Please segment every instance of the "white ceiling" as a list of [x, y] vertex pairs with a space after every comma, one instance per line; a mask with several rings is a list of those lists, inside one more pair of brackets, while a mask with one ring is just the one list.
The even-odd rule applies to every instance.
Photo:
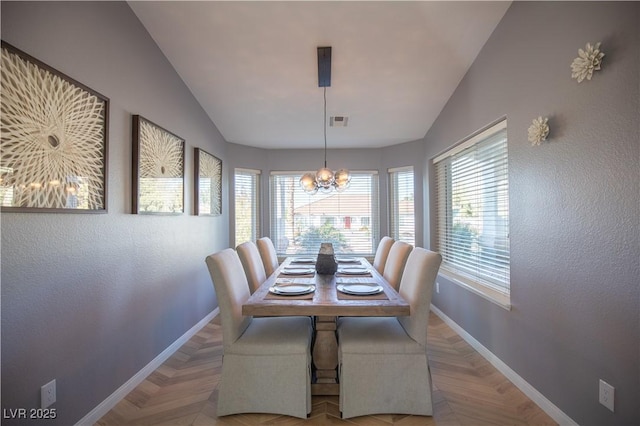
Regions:
[[358, 148], [387, 146], [423, 138], [511, 3], [478, 1], [342, 2], [338, 1], [302, 2], [130, 1], [129, 5], [228, 142], [264, 148], [323, 148], [323, 89], [318, 87], [316, 47], [332, 46], [331, 87], [327, 88], [327, 116], [344, 115], [350, 117], [347, 128], [327, 128], [328, 148]]

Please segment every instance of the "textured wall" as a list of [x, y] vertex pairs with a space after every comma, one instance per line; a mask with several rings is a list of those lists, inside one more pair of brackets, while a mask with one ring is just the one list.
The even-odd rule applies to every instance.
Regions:
[[[510, 199], [511, 285], [513, 309], [509, 312], [439, 277], [441, 294], [435, 294], [432, 302], [580, 425], [640, 425], [640, 357], [639, 186], [640, 2], [514, 2], [424, 140], [429, 159], [474, 131], [505, 115], [508, 119]], [[602, 70], [592, 80], [579, 83], [571, 79], [570, 64], [587, 42], [600, 42], [605, 53]], [[539, 115], [550, 117], [550, 140], [541, 146], [533, 148], [527, 140], [527, 126]], [[598, 403], [598, 381], [601, 377], [616, 388], [616, 412], [612, 413]], [[434, 229], [433, 208], [424, 220]], [[424, 241], [434, 241], [427, 226]], [[432, 186], [430, 200], [434, 203]]]
[[[40, 403], [40, 386], [56, 378], [58, 419], [49, 424], [69, 425], [79, 420], [218, 305], [204, 261], [205, 256], [228, 245], [228, 181], [223, 182], [224, 215], [215, 218], [193, 217], [193, 147], [200, 147], [226, 160], [225, 142], [125, 2], [15, 3], [2, 1], [2, 39], [110, 98], [108, 215], [2, 213], [2, 283], [2, 409], [37, 408]], [[131, 215], [131, 114], [140, 114], [186, 139], [185, 215], [161, 217]]]

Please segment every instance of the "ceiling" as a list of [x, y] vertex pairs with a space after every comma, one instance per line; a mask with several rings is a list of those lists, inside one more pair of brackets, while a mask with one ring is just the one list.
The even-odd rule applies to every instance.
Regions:
[[373, 148], [393, 145], [423, 138], [509, 6], [511, 2], [462, 1], [356, 2], [324, 1], [316, 2], [228, 1], [130, 1], [129, 5], [214, 123], [228, 142], [269, 149], [323, 148], [323, 89], [318, 87], [317, 64], [317, 46], [332, 46], [331, 87], [327, 87], [327, 117], [339, 115], [348, 117], [348, 127], [327, 127], [327, 148]]

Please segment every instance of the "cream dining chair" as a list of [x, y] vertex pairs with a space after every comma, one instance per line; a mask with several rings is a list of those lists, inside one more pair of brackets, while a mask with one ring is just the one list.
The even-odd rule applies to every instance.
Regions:
[[279, 264], [277, 255], [275, 247], [272, 241], [269, 237], [264, 237], [258, 239], [256, 243], [264, 268], [266, 276], [268, 277], [278, 268]]
[[405, 265], [410, 254], [413, 249], [413, 246], [403, 241], [395, 241], [391, 247], [384, 268], [383, 276], [396, 291], [398, 290], [403, 273], [405, 269]]
[[390, 237], [386, 236], [381, 239], [376, 251], [373, 263], [373, 267], [381, 274], [383, 274], [385, 265], [391, 248], [395, 241]]
[[256, 244], [250, 241], [237, 245], [236, 249], [245, 273], [251, 293], [252, 295], [266, 280], [267, 276]]
[[431, 380], [426, 348], [428, 320], [433, 286], [441, 261], [440, 254], [421, 248], [416, 248], [411, 252], [401, 281], [399, 293], [410, 305], [410, 316], [394, 317], [342, 317], [338, 320], [340, 403], [340, 409], [343, 418], [374, 414], [401, 414], [432, 415]]
[[248, 285], [237, 252], [230, 248], [208, 256], [206, 260], [219, 304], [223, 335], [223, 354], [222, 373], [219, 387], [217, 415], [221, 416], [239, 413], [267, 413], [288, 415], [305, 419], [311, 410], [311, 361], [310, 348], [312, 336], [312, 325], [309, 317], [282, 317], [256, 318], [242, 315], [242, 304], [250, 297]]

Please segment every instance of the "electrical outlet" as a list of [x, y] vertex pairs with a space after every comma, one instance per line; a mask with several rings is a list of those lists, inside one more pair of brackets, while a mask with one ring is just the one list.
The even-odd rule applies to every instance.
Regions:
[[439, 294], [440, 292], [440, 286], [439, 282], [436, 282], [436, 293]]
[[55, 379], [41, 387], [41, 408], [43, 409], [48, 407], [56, 402], [56, 381]]
[[614, 402], [615, 388], [601, 379], [599, 381], [599, 402], [613, 412], [614, 410]]

